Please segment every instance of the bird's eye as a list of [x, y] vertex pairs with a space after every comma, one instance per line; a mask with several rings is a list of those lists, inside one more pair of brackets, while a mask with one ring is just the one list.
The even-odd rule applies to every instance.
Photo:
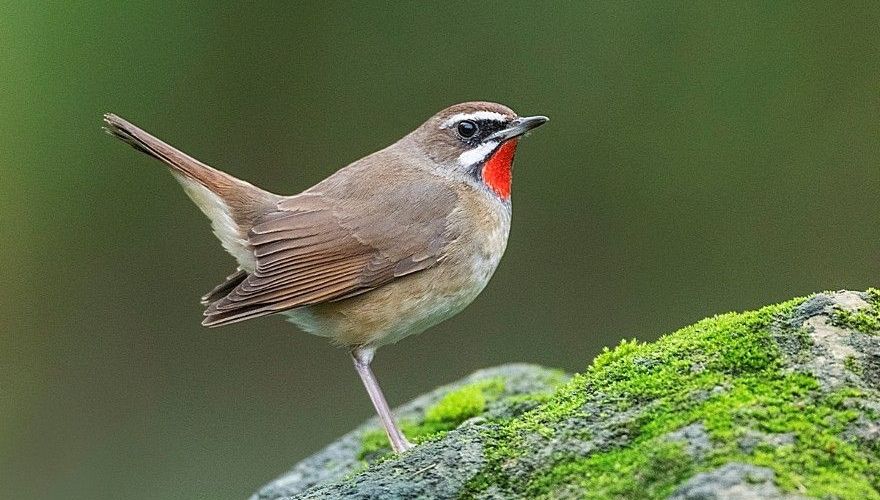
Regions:
[[458, 134], [464, 138], [469, 138], [474, 136], [478, 132], [478, 127], [476, 123], [470, 120], [466, 120], [459, 123], [457, 127]]

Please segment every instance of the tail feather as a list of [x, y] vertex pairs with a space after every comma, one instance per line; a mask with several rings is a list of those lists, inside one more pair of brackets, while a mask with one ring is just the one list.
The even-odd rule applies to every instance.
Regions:
[[233, 255], [244, 270], [252, 271], [255, 264], [252, 248], [247, 240], [248, 231], [262, 215], [273, 209], [281, 197], [261, 189], [205, 164], [162, 141], [127, 121], [113, 114], [104, 114], [105, 131], [140, 151], [165, 163], [188, 195], [211, 221], [214, 232], [228, 252]]

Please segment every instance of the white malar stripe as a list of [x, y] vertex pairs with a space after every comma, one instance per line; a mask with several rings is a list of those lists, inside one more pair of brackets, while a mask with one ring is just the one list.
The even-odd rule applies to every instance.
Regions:
[[475, 148], [469, 150], [461, 154], [458, 158], [458, 163], [460, 166], [467, 167], [478, 163], [482, 161], [491, 153], [496, 149], [499, 143], [494, 141], [484, 143]]
[[509, 118], [509, 117], [497, 112], [487, 111], [479, 111], [471, 113], [462, 113], [454, 115], [445, 121], [444, 121], [440, 128], [448, 128], [461, 121], [466, 120], [493, 120], [501, 122], [506, 122]]

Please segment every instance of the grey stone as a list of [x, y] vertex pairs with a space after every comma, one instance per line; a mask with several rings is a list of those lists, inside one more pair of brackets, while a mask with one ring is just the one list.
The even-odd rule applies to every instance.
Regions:
[[446, 499], [457, 498], [464, 485], [479, 472], [483, 464], [482, 445], [474, 427], [466, 424], [440, 442], [431, 442], [423, 444], [409, 451], [402, 460], [383, 462], [348, 480], [316, 487], [295, 498], [310, 499], [344, 498], [353, 499]]
[[712, 448], [712, 443], [703, 423], [698, 422], [689, 425], [667, 435], [667, 440], [674, 442], [679, 442], [684, 444], [685, 450], [691, 457], [698, 460], [703, 458]]
[[760, 446], [778, 447], [793, 444], [795, 443], [795, 437], [792, 433], [774, 434], [770, 434], [753, 430], [751, 430], [739, 438], [738, 444], [742, 452], [747, 454], [751, 454]]
[[[864, 293], [848, 291], [818, 294], [799, 306], [787, 323], [788, 328], [777, 329], [776, 342], [789, 359], [791, 369], [813, 374], [827, 390], [834, 390], [845, 385], [875, 390], [880, 388], [880, 335], [870, 335], [833, 324], [832, 317], [835, 309], [856, 311], [870, 307]], [[854, 373], [850, 368], [851, 363], [858, 365], [862, 373]]]
[[683, 484], [672, 493], [669, 500], [755, 500], [794, 499], [798, 497], [781, 493], [775, 483], [775, 473], [770, 469], [742, 463], [732, 462], [711, 471], [697, 474]]
[[[364, 434], [379, 428], [378, 418], [373, 418], [314, 455], [300, 462], [290, 470], [262, 488], [252, 496], [251, 500], [263, 500], [299, 497], [308, 489], [319, 485], [341, 480], [363, 468], [364, 464], [359, 458]], [[550, 392], [568, 376], [559, 371], [528, 364], [509, 364], [478, 371], [458, 382], [441, 387], [419, 397], [395, 410], [395, 415], [400, 419], [411, 419], [423, 416], [426, 409], [437, 402], [445, 395], [462, 386], [485, 380], [500, 378], [504, 379], [504, 391], [495, 404], [488, 409], [487, 414], [496, 418], [512, 416], [528, 409], [520, 404], [503, 404], [512, 396]], [[421, 482], [429, 480], [434, 488], [441, 492], [439, 478], [447, 478], [455, 484], [461, 483], [452, 476], [463, 477], [468, 464], [477, 464], [481, 462], [473, 443], [457, 440], [469, 435], [465, 426], [446, 435], [443, 446], [433, 443], [419, 446], [405, 455], [407, 466], [389, 477], [399, 478], [401, 474], [411, 474]], [[378, 488], [391, 488], [383, 481], [367, 487], [367, 478], [380, 471], [383, 475], [391, 465], [380, 464], [350, 482], [343, 482], [346, 498], [373, 498], [377, 497], [355, 495], [355, 491], [373, 494], [381, 492]], [[451, 461], [445, 465], [438, 462], [431, 468], [423, 470], [427, 465], [426, 460], [439, 457], [447, 458]], [[453, 474], [448, 473], [451, 467], [457, 473]], [[311, 491], [305, 498], [314, 498]], [[327, 491], [318, 488], [313, 491], [323, 491]]]

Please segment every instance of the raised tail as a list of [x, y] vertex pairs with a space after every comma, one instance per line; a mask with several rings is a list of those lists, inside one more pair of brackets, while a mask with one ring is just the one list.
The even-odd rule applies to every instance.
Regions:
[[263, 214], [274, 209], [281, 197], [268, 192], [207, 165], [191, 157], [114, 114], [105, 114], [106, 131], [140, 151], [165, 163], [182, 186], [188, 195], [211, 221], [214, 232], [228, 252], [235, 257], [241, 267], [252, 272], [254, 265], [253, 251], [247, 240], [248, 231]]

